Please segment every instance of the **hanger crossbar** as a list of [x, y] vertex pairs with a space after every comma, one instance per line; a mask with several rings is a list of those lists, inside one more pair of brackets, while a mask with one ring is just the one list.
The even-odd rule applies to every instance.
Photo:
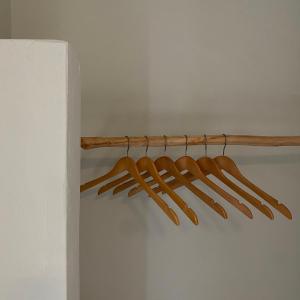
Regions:
[[[273, 147], [282, 146], [300, 146], [300, 136], [263, 136], [241, 135], [226, 135], [226, 144], [229, 145], [263, 146], [275, 146]], [[126, 137], [81, 137], [81, 147], [84, 149], [92, 149], [104, 147], [127, 147], [128, 141]], [[134, 136], [130, 137], [130, 147], [144, 147], [148, 144], [151, 147], [164, 147], [166, 142], [165, 136], [148, 136], [148, 140], [143, 136]], [[225, 140], [224, 135], [206, 135], [206, 142], [204, 135], [194, 135], [192, 136], [188, 136], [188, 145], [204, 145], [205, 143], [208, 145], [224, 145]], [[182, 146], [186, 145], [186, 138], [183, 134], [182, 136], [167, 136], [167, 146]]]

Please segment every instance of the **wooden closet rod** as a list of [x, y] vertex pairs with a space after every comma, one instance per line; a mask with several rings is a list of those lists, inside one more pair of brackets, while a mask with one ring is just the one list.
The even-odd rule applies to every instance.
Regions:
[[[239, 135], [226, 135], [226, 141], [227, 145], [236, 145], [259, 146], [300, 146], [300, 136], [261, 136]], [[81, 147], [84, 149], [91, 149], [103, 147], [127, 147], [128, 143], [128, 139], [125, 137], [81, 137]], [[186, 143], [186, 136], [167, 136], [167, 146], [184, 146]], [[224, 135], [207, 135], [206, 137], [207, 145], [224, 145], [225, 140]], [[165, 144], [165, 140], [164, 136], [148, 136], [149, 147], [164, 147]], [[145, 147], [147, 144], [147, 139], [142, 136], [134, 136], [130, 137], [130, 147]], [[205, 139], [204, 135], [199, 135], [197, 136], [188, 136], [188, 145], [205, 145]]]

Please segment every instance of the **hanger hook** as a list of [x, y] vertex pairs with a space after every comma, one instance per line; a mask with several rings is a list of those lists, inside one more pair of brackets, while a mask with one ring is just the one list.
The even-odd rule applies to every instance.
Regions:
[[148, 136], [144, 136], [146, 140], [146, 144], [145, 155], [147, 156], [149, 145], [149, 140]]
[[185, 157], [187, 155], [188, 141], [188, 136], [187, 135], [183, 135], [185, 136]]
[[167, 136], [165, 135], [163, 135], [164, 139], [164, 152], [166, 152], [167, 146]]
[[225, 155], [225, 151], [227, 144], [227, 138], [226, 134], [222, 134], [224, 137], [225, 138], [223, 150], [223, 157]]
[[206, 134], [204, 134], [204, 138], [205, 150], [205, 156], [207, 156], [207, 138]]
[[127, 157], [128, 157], [130, 145], [130, 141], [129, 136], [125, 136], [127, 140]]

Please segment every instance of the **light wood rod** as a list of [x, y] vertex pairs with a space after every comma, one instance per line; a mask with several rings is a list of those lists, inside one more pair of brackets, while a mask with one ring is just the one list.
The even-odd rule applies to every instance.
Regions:
[[[240, 135], [226, 135], [226, 139], [227, 145], [236, 145], [259, 146], [300, 146], [300, 136], [262, 136]], [[81, 137], [81, 147], [84, 149], [91, 149], [103, 147], [127, 147], [128, 142], [126, 137]], [[167, 146], [183, 146], [186, 144], [186, 140], [185, 136], [167, 136]], [[142, 136], [133, 136], [129, 137], [130, 143], [130, 147], [145, 147], [147, 144], [146, 138]], [[165, 140], [163, 136], [148, 136], [149, 143], [149, 147], [164, 147], [165, 143]], [[207, 145], [224, 145], [225, 139], [223, 135], [207, 135]], [[188, 145], [205, 145], [205, 139], [203, 135], [197, 136], [188, 136]]]

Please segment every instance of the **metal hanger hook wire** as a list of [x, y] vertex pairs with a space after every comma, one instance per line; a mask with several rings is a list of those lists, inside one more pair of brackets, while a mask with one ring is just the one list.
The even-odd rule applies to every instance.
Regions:
[[165, 135], [163, 135], [164, 139], [164, 153], [166, 153], [167, 145], [167, 136]]
[[130, 146], [130, 141], [129, 136], [125, 136], [127, 140], [127, 150], [126, 154], [127, 152], [127, 157], [128, 157]]
[[185, 157], [187, 155], [188, 141], [188, 136], [187, 135], [183, 135], [185, 136], [185, 142], [186, 140], [185, 147]]
[[223, 150], [223, 157], [225, 155], [225, 151], [227, 144], [227, 138], [226, 134], [222, 134], [224, 137], [225, 138]]
[[148, 136], [144, 136], [146, 140], [146, 147], [145, 152], [145, 156], [147, 156], [149, 145], [149, 140]]
[[205, 150], [205, 156], [207, 156], [207, 138], [206, 134], [204, 134], [204, 138]]

